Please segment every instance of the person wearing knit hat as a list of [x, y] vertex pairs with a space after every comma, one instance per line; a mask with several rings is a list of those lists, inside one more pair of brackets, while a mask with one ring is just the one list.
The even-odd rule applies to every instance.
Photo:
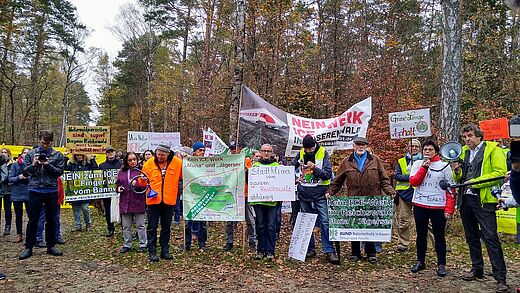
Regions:
[[396, 165], [394, 179], [397, 183], [396, 190], [399, 197], [393, 200], [398, 204], [397, 223], [398, 240], [397, 251], [399, 252], [403, 252], [407, 250], [410, 243], [410, 240], [413, 229], [413, 215], [411, 202], [413, 197], [414, 189], [409, 182], [409, 176], [411, 167], [415, 161], [422, 160], [421, 147], [421, 142], [417, 139], [412, 139], [408, 144], [407, 151], [404, 157], [399, 159]]
[[[296, 174], [299, 174], [297, 190], [298, 199], [299, 199], [302, 211], [308, 213], [313, 213], [318, 215], [318, 221], [321, 233], [322, 250], [325, 255], [328, 262], [332, 264], [339, 264], [339, 259], [329, 238], [329, 226], [327, 201], [325, 194], [329, 186], [332, 175], [332, 167], [329, 155], [322, 146], [318, 144], [312, 135], [307, 134], [302, 141], [302, 148], [297, 156], [294, 157], [291, 163], [296, 168]], [[311, 237], [306, 258], [316, 257], [314, 236]]]
[[[196, 238], [198, 242], [199, 252], [203, 253], [206, 249], [207, 233], [207, 221], [190, 221], [186, 220], [185, 225], [185, 245], [184, 249], [187, 251], [191, 250], [192, 238]], [[197, 142], [192, 146], [193, 156], [204, 156], [205, 152], [205, 148], [202, 142]]]
[[[171, 224], [174, 212], [174, 207], [179, 196], [179, 182], [182, 178], [182, 159], [174, 155], [174, 153], [168, 145], [161, 144], [156, 147], [154, 158], [144, 163], [142, 171], [149, 180], [150, 189], [147, 194], [146, 199], [148, 221], [147, 232], [149, 259], [152, 262], [158, 262], [159, 258], [157, 255], [157, 231], [160, 221], [161, 227], [159, 243], [161, 248], [160, 258], [168, 260], [174, 259], [169, 250], [170, 244]], [[143, 180], [139, 179], [139, 184], [147, 184]]]

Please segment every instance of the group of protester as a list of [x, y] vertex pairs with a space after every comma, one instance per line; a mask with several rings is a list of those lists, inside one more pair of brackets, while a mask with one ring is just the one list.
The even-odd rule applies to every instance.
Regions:
[[[406, 155], [398, 161], [394, 178], [398, 185], [394, 188], [380, 158], [368, 150], [369, 141], [363, 137], [354, 138], [354, 152], [342, 161], [334, 177], [329, 154], [309, 135], [304, 137], [301, 151], [290, 163], [296, 169], [297, 199], [300, 205], [297, 211], [317, 214], [317, 225], [320, 229], [322, 248], [326, 260], [333, 264], [340, 264], [337, 252], [329, 238], [329, 225], [327, 199], [330, 195], [345, 196], [368, 196], [389, 195], [395, 198], [398, 205], [398, 252], [409, 250], [412, 216], [416, 227], [417, 260], [410, 270], [415, 273], [425, 269], [428, 232], [430, 222], [437, 259], [437, 276], [446, 277], [446, 222], [455, 212], [455, 205], [459, 208], [472, 263], [472, 269], [463, 276], [464, 280], [471, 281], [485, 276], [481, 248], [481, 239], [486, 245], [494, 276], [497, 282], [497, 292], [507, 292], [506, 267], [497, 231], [496, 212], [498, 200], [491, 193], [491, 187], [498, 185], [500, 180], [482, 183], [481, 180], [507, 175], [506, 155], [497, 143], [483, 140], [483, 132], [474, 124], [461, 128], [461, 135], [465, 143], [458, 162], [442, 162], [439, 145], [430, 139], [422, 143], [415, 139], [410, 141]], [[174, 258], [170, 253], [170, 235], [176, 207], [180, 209], [182, 204], [182, 160], [185, 155], [204, 156], [204, 144], [197, 141], [190, 150], [182, 149], [175, 153], [166, 145], [159, 145], [155, 151], [147, 151], [141, 164], [137, 153], [127, 152], [120, 161], [113, 148], [107, 149], [105, 162], [98, 166], [94, 158], [76, 154], [69, 160], [51, 147], [53, 136], [51, 132], [41, 131], [39, 147], [30, 150], [26, 148], [12, 165], [9, 180], [12, 184], [11, 200], [20, 204], [15, 204], [18, 236], [22, 236], [21, 221], [21, 203], [26, 203], [29, 218], [24, 250], [18, 258], [23, 259], [31, 257], [41, 216], [44, 209], [47, 253], [56, 256], [63, 255], [55, 246], [60, 238], [56, 228], [59, 218], [58, 194], [60, 177], [65, 169], [70, 171], [119, 169], [115, 191], [121, 196], [119, 204], [124, 243], [120, 253], [131, 251], [133, 237], [131, 226], [136, 223], [139, 252], [148, 252], [150, 262]], [[249, 247], [256, 250], [257, 258], [272, 260], [275, 256], [281, 202], [260, 202], [250, 203], [246, 202], [246, 218]], [[203, 221], [186, 221], [184, 250], [191, 250], [192, 240], [196, 238], [200, 252], [205, 251], [207, 238], [207, 223]], [[279, 159], [274, 156], [273, 146], [264, 143], [251, 159], [246, 157], [246, 169], [280, 165]], [[75, 230], [82, 230], [80, 213], [83, 212], [86, 230], [90, 228], [91, 220], [87, 202], [73, 202]], [[512, 170], [510, 174], [511, 189], [517, 197], [520, 166], [520, 156], [518, 147], [510, 155]], [[368, 262], [374, 263], [378, 261], [374, 242], [364, 242], [364, 251]], [[237, 222], [228, 222], [226, 226], [226, 251], [233, 249], [233, 237]], [[106, 236], [114, 236], [115, 227], [110, 218], [110, 199], [105, 199], [104, 204], [108, 232]], [[361, 242], [351, 242], [351, 261], [362, 260]], [[306, 257], [316, 257], [314, 237], [311, 237]], [[27, 184], [27, 193], [18, 198], [18, 183]], [[451, 187], [454, 183], [467, 183], [457, 192]], [[518, 199], [504, 201], [507, 206], [518, 206]], [[232, 153], [240, 153], [240, 147], [233, 143], [230, 147]], [[156, 234], [160, 223], [161, 229], [159, 239]], [[160, 253], [156, 253], [159, 240]]]

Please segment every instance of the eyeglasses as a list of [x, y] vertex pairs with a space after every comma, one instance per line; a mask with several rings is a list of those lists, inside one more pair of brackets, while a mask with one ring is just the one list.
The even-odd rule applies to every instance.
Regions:
[[273, 151], [271, 150], [260, 150], [260, 152], [266, 153], [270, 153]]
[[409, 147], [415, 148], [419, 148], [419, 146], [417, 145], [412, 145]]

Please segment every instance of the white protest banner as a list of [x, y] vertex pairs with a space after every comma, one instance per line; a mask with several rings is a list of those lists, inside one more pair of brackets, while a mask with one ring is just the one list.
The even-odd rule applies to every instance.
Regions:
[[279, 201], [295, 201], [294, 168], [294, 166], [259, 166], [248, 169], [248, 202]]
[[339, 116], [326, 119], [313, 119], [296, 116], [288, 113], [270, 104], [248, 88], [243, 86], [242, 102], [239, 117], [239, 141], [241, 145], [259, 149], [262, 144], [268, 143], [275, 146], [280, 150], [285, 150], [285, 157], [294, 157], [301, 150], [303, 137], [307, 134], [314, 136], [319, 144], [331, 153], [335, 150], [353, 149], [353, 139], [359, 136], [366, 137], [366, 133], [371, 116], [371, 98], [367, 98], [353, 105]]
[[290, 243], [288, 255], [290, 257], [301, 261], [305, 261], [305, 259], [311, 237], [317, 218], [317, 214], [305, 213], [299, 212], [297, 216]]
[[243, 154], [229, 155], [207, 157], [199, 156], [188, 156], [183, 158], [183, 198], [182, 202], [183, 206], [183, 216], [186, 220], [209, 221], [244, 221], [245, 217], [245, 199], [244, 195], [245, 183], [245, 158]]
[[427, 137], [431, 136], [431, 128], [430, 109], [429, 108], [425, 109], [422, 109], [399, 112], [389, 113], [389, 123], [391, 139], [411, 138], [416, 137]]
[[209, 156], [226, 154], [229, 152], [229, 148], [211, 128], [207, 128], [209, 129], [203, 131], [203, 141], [205, 149], [205, 153], [204, 156]]
[[389, 196], [331, 196], [328, 201], [329, 233], [329, 241], [359, 241], [390, 242], [391, 240], [393, 207], [393, 199]]
[[61, 177], [63, 181], [65, 196], [65, 201], [70, 202], [82, 200], [91, 200], [118, 196], [115, 190], [115, 184], [119, 170], [115, 169], [110, 169], [108, 170], [73, 171], [66, 171]]
[[180, 148], [180, 132], [166, 132], [162, 133], [158, 132], [146, 132], [128, 131], [127, 150], [138, 153], [143, 153], [147, 150], [155, 150], [159, 144], [169, 145], [172, 150]]

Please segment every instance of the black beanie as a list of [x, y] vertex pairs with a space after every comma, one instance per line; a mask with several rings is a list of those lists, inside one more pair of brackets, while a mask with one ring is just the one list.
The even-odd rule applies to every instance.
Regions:
[[308, 148], [316, 146], [315, 145], [315, 141], [313, 137], [309, 134], [307, 134], [303, 139], [302, 144], [304, 148]]

